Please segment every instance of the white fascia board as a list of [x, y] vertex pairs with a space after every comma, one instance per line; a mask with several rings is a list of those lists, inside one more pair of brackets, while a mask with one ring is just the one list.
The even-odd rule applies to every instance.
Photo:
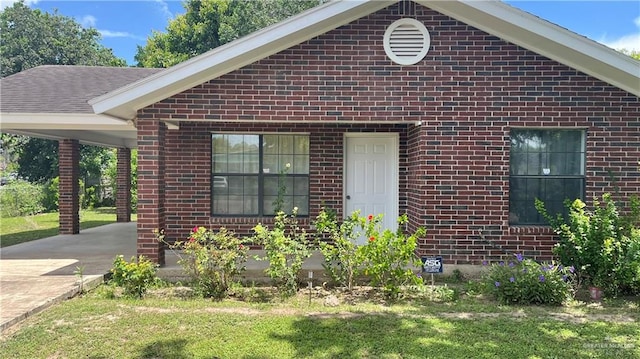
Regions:
[[630, 57], [596, 42], [535, 16], [498, 1], [458, 1], [416, 0], [416, 2], [505, 40], [576, 69], [640, 97], [640, 62]]
[[89, 131], [80, 131], [66, 132], [62, 130], [8, 130], [7, 133], [54, 140], [71, 139], [76, 139], [83, 144], [96, 146], [114, 148], [137, 148], [137, 139], [131, 138], [119, 137], [104, 133]]
[[153, 75], [89, 101], [96, 113], [104, 113], [121, 119], [133, 119], [136, 115], [137, 110], [213, 79], [325, 33], [397, 2], [398, 0], [371, 1], [361, 0], [347, 0], [345, 1], [333, 1], [311, 9], [296, 16], [224, 45]]
[[88, 114], [58, 113], [0, 113], [0, 129], [5, 130], [13, 129], [18, 130], [40, 129], [61, 130], [82, 130], [105, 131], [137, 131], [132, 122], [127, 122], [104, 115]]
[[192, 122], [197, 123], [252, 123], [275, 124], [287, 123], [296, 124], [390, 124], [415, 124], [416, 120], [404, 120], [400, 119], [392, 120], [328, 120], [324, 119], [320, 120], [306, 120], [302, 119], [298, 116], [290, 116], [292, 117], [281, 122], [267, 119], [238, 119], [226, 118], [223, 120], [196, 120], [182, 119], [160, 120], [166, 124], [168, 129], [179, 129], [180, 124]]

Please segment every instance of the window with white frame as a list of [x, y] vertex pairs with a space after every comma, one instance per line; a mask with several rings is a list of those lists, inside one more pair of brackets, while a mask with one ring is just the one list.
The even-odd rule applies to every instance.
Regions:
[[212, 216], [253, 216], [274, 215], [277, 208], [290, 214], [294, 207], [298, 207], [298, 215], [305, 216], [309, 214], [309, 136], [304, 134], [212, 134]]
[[585, 140], [586, 134], [584, 130], [577, 129], [512, 129], [510, 133], [511, 144], [510, 155], [509, 223], [516, 225], [528, 225], [547, 224], [536, 210], [534, 205], [536, 197], [543, 201], [550, 214], [565, 213], [564, 200], [583, 199], [585, 190]]

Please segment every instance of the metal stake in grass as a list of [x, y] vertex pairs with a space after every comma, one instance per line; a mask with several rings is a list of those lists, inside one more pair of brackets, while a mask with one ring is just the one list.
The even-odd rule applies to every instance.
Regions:
[[313, 284], [312, 281], [313, 277], [313, 273], [314, 272], [310, 271], [308, 273], [309, 282], [308, 280], [309, 296], [309, 306], [311, 305], [312, 293], [312, 288]]
[[433, 301], [433, 297], [435, 289], [434, 276], [433, 272], [432, 274], [431, 272], [431, 285], [430, 296], [430, 300]]

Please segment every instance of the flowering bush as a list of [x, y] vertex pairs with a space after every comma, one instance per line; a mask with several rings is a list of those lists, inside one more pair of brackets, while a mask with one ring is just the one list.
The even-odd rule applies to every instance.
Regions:
[[422, 285], [422, 280], [415, 275], [411, 267], [420, 267], [421, 262], [416, 252], [418, 238], [425, 235], [426, 231], [421, 227], [408, 237], [403, 230], [403, 226], [408, 222], [408, 217], [404, 214], [398, 218], [398, 228], [395, 232], [389, 229], [381, 230], [381, 215], [375, 216], [371, 215], [367, 217], [364, 229], [365, 235], [368, 240], [366, 244], [358, 248], [358, 254], [362, 260], [364, 274], [370, 277], [372, 286], [381, 286], [388, 297], [394, 298], [399, 295], [401, 285]]
[[560, 305], [573, 295], [574, 268], [553, 264], [541, 264], [529, 259], [524, 259], [521, 254], [516, 254], [514, 260], [507, 262], [501, 262], [492, 264], [484, 279], [485, 290], [503, 304], [543, 304]]
[[156, 280], [156, 264], [150, 261], [143, 256], [139, 256], [138, 258], [132, 257], [131, 261], [127, 262], [121, 254], [115, 258], [111, 271], [112, 275], [111, 281], [118, 286], [123, 287], [125, 296], [129, 296], [137, 298], [141, 298], [147, 290]]
[[[200, 226], [192, 229], [188, 240], [176, 242], [168, 247], [182, 250], [182, 254], [176, 252], [179, 257], [179, 263], [189, 277], [196, 293], [205, 297], [221, 299], [227, 296], [229, 288], [234, 282], [237, 276], [245, 269], [244, 265], [247, 259], [248, 248], [244, 244], [242, 239], [236, 237], [234, 233], [223, 228], [216, 232]], [[164, 236], [160, 233], [156, 236], [164, 242]]]
[[259, 224], [253, 228], [255, 234], [253, 238], [254, 243], [263, 245], [267, 256], [255, 258], [259, 260], [268, 260], [269, 266], [265, 271], [270, 277], [280, 292], [281, 296], [291, 296], [296, 294], [298, 289], [299, 283], [298, 277], [305, 259], [311, 256], [311, 252], [308, 244], [307, 235], [303, 228], [299, 227], [297, 219], [297, 208], [294, 207], [292, 215], [288, 216], [284, 212], [280, 211], [276, 215], [273, 230], [261, 224]]
[[346, 218], [342, 223], [338, 224], [335, 211], [327, 211], [323, 209], [316, 219], [315, 225], [319, 236], [328, 235], [327, 241], [321, 240], [319, 244], [320, 250], [324, 257], [324, 261], [323, 266], [326, 272], [336, 284], [346, 287], [348, 290], [352, 290], [357, 274], [362, 263], [362, 259], [358, 252], [357, 239], [364, 234], [364, 228], [366, 224], [365, 218], [360, 216], [360, 211], [353, 212], [350, 217]]
[[611, 198], [611, 194], [603, 194], [602, 199], [602, 204], [597, 200], [593, 200], [593, 211], [586, 210], [586, 204], [579, 199], [565, 203], [569, 211], [567, 219], [560, 215], [553, 217], [546, 211], [543, 201], [537, 200], [535, 204], [537, 209], [550, 224], [560, 239], [553, 250], [563, 265], [576, 267], [579, 282], [603, 288], [605, 295], [616, 296], [623, 293], [636, 294], [640, 293], [640, 198], [632, 197], [630, 201], [630, 210], [626, 216], [620, 215], [617, 204]]

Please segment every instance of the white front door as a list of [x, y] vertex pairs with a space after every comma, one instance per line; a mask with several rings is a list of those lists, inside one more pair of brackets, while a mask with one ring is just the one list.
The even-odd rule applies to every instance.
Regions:
[[[388, 228], [395, 231], [397, 227], [398, 207], [398, 134], [390, 133], [381, 134], [367, 133], [346, 133], [345, 138], [345, 189], [344, 193], [345, 217], [350, 216], [353, 211], [359, 210], [362, 216], [383, 214], [383, 229]], [[367, 239], [363, 238], [359, 241], [363, 242]]]

